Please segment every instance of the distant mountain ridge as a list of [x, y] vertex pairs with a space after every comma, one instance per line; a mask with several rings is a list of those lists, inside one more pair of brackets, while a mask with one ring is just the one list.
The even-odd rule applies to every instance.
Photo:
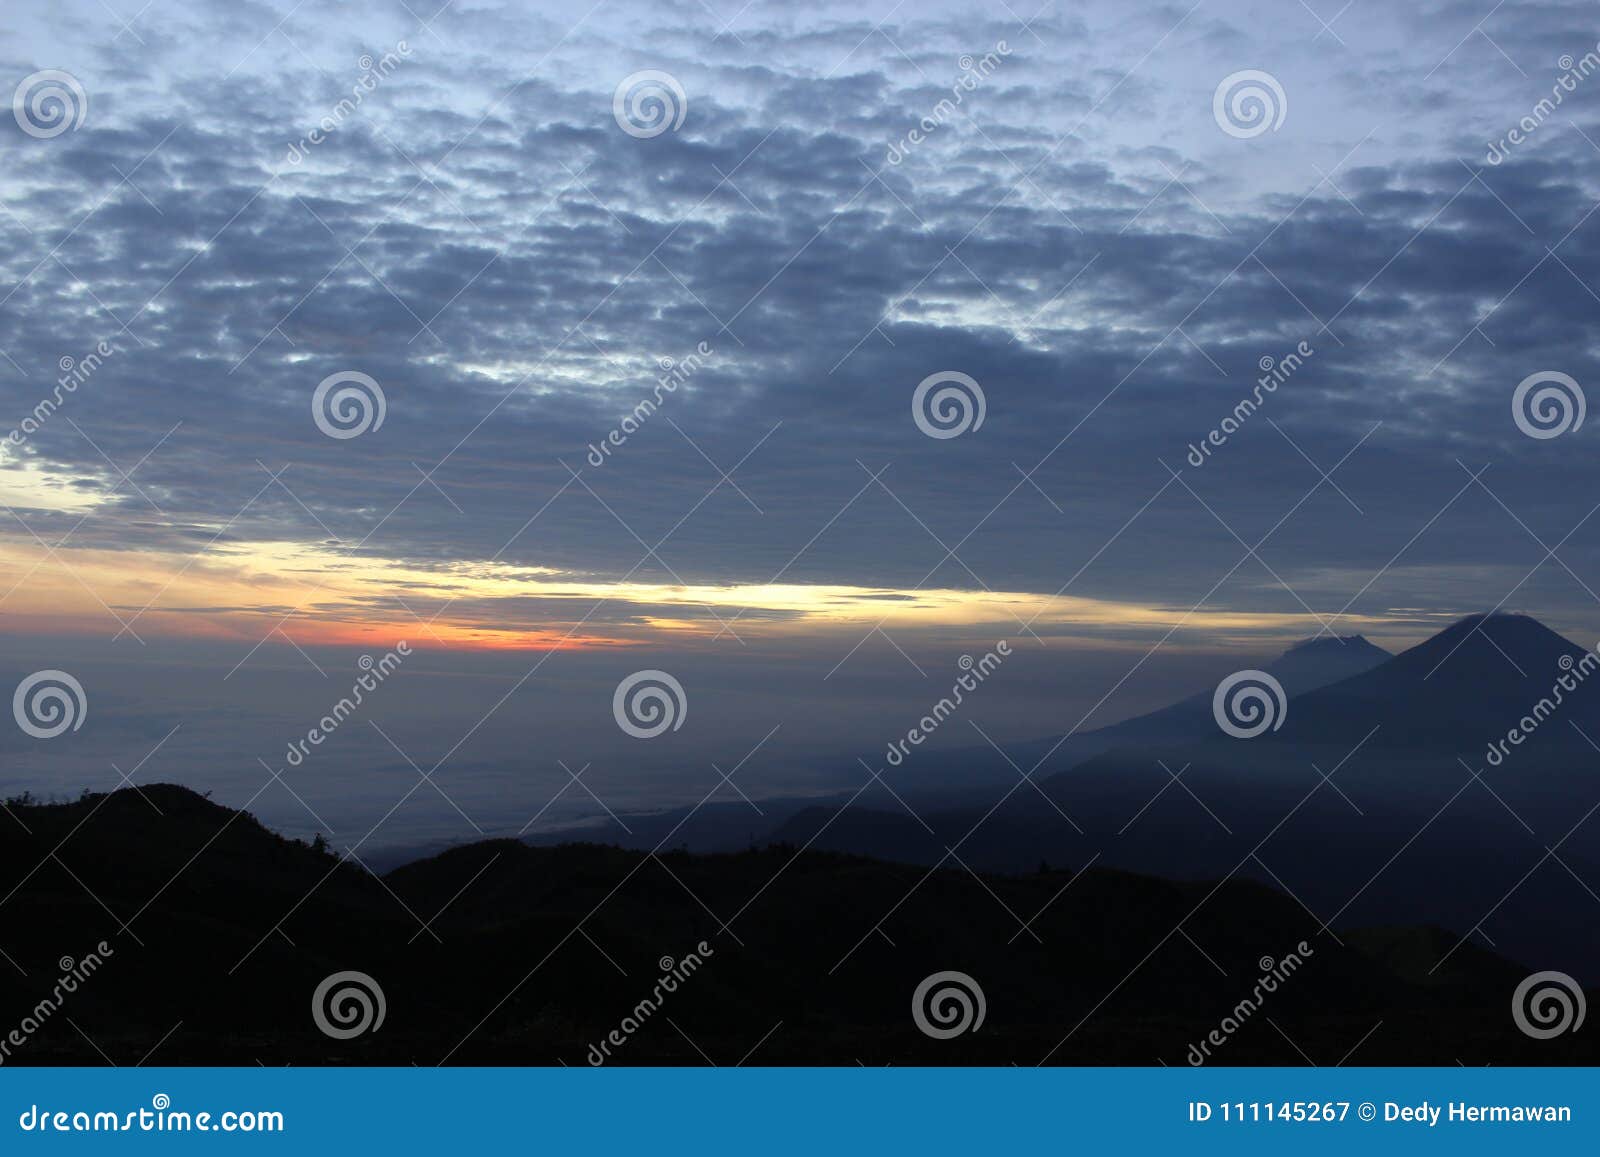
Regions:
[[1363, 672], [1394, 658], [1391, 652], [1372, 643], [1361, 634], [1343, 636], [1311, 637], [1292, 644], [1266, 669], [1278, 677], [1290, 694], [1300, 694]]
[[[1468, 615], [1417, 646], [1335, 681], [1287, 694], [1280, 727], [1252, 739], [1233, 738], [1217, 726], [1208, 692], [1093, 735], [1114, 740], [1084, 757], [1064, 744], [1036, 773], [1040, 788], [909, 814], [904, 807], [812, 808], [788, 820], [776, 838], [933, 864], [957, 844], [964, 863], [1016, 872], [1038, 858], [1061, 864], [1099, 863], [1189, 879], [1234, 872], [1283, 887], [1326, 920], [1436, 924], [1467, 936], [1528, 964], [1600, 980], [1600, 925], [1592, 910], [1600, 882], [1600, 750], [1600, 677], [1578, 679], [1600, 661], [1526, 614]], [[1485, 752], [1513, 728], [1522, 736], [1497, 765]], [[1034, 765], [1035, 744], [1010, 752], [1022, 769]], [[1552, 691], [1564, 676], [1574, 686], [1556, 698]]]
[[[1109, 750], [1134, 742], [1146, 744], [1206, 739], [1216, 733], [1210, 687], [1170, 705], [1115, 724], [1008, 745], [1009, 761], [986, 745], [967, 748], [919, 749], [900, 767], [882, 768], [883, 778], [900, 794], [911, 799], [946, 806], [999, 786], [1002, 790], [1016, 781], [1010, 760], [1028, 769], [1039, 763], [1039, 778], [1062, 771]], [[1289, 696], [1298, 696], [1372, 669], [1394, 657], [1360, 635], [1304, 638], [1261, 666], [1281, 682]], [[895, 802], [885, 791], [873, 790], [865, 801], [870, 805]]]
[[[1360, 635], [1302, 639], [1262, 668], [1279, 681], [1290, 699], [1372, 670], [1395, 657]], [[1201, 738], [1215, 730], [1211, 688], [1166, 707], [1086, 734], [1113, 742], [1133, 739], [1147, 743], [1162, 739]]]
[[1419, 645], [1364, 673], [1318, 689], [1292, 703], [1283, 727], [1272, 736], [1277, 743], [1326, 743], [1363, 736], [1375, 726], [1384, 727], [1379, 746], [1446, 747], [1464, 754], [1483, 751], [1483, 742], [1513, 726], [1566, 676], [1576, 685], [1561, 695], [1563, 720], [1543, 734], [1539, 746], [1579, 748], [1584, 742], [1569, 724], [1600, 723], [1600, 678], [1590, 683], [1570, 673], [1582, 662], [1585, 650], [1524, 613], [1498, 613], [1465, 616]]
[[[981, 801], [909, 806], [886, 795], [795, 809], [732, 855], [660, 851], [669, 816], [644, 850], [489, 840], [374, 875], [174, 786], [154, 785], [53, 805], [10, 801], [16, 828], [0, 840], [9, 952], [27, 977], [0, 975], [0, 997], [26, 1008], [63, 948], [114, 938], [116, 962], [74, 1006], [73, 1019], [108, 1053], [191, 1063], [580, 1063], [584, 1046], [631, 1006], [662, 953], [712, 943], [715, 959], [671, 1013], [675, 1025], [641, 1032], [625, 1062], [696, 1063], [741, 1055], [780, 1023], [752, 1063], [1036, 1063], [1169, 1063], [1234, 1004], [1257, 959], [1314, 944], [1318, 980], [1298, 981], [1272, 1015], [1306, 1055], [1268, 1026], [1230, 1046], [1227, 1063], [1290, 1063], [1341, 1056], [1357, 1041], [1366, 1063], [1594, 1063], [1599, 1037], [1532, 1043], [1508, 1022], [1510, 990], [1531, 971], [1556, 970], [1600, 982], [1600, 756], [1579, 731], [1600, 737], [1600, 679], [1578, 682], [1499, 766], [1484, 766], [1481, 744], [1524, 723], [1554, 682], [1600, 662], [1527, 615], [1469, 615], [1400, 655], [1381, 657], [1364, 641], [1308, 640], [1268, 664], [1288, 694], [1283, 727], [1245, 741], [1222, 732], [1207, 693], [1114, 727], [1113, 745], [1023, 783], [1012, 766]], [[953, 1048], [937, 1048], [905, 1022], [904, 1001], [933, 961], [977, 976], [990, 994], [990, 1022]], [[307, 1023], [307, 994], [324, 975], [354, 967], [379, 978], [391, 1004], [385, 1031], [350, 1043], [329, 1041]], [[48, 1063], [95, 1060], [71, 1026], [54, 1025], [33, 1044]]]

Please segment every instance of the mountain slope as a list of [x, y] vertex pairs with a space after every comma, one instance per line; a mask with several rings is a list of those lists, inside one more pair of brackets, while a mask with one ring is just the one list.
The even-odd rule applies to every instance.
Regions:
[[[1278, 679], [1290, 700], [1372, 670], [1392, 660], [1393, 655], [1359, 635], [1306, 639], [1289, 647], [1279, 657], [1261, 668]], [[1165, 741], [1208, 738], [1215, 730], [1211, 689], [1206, 689], [1170, 706], [1088, 733], [1110, 745], [1130, 741], [1148, 745]]]
[[[900, 766], [881, 769], [883, 777], [899, 796], [918, 806], [947, 807], [991, 799], [1017, 782], [1013, 764], [1036, 769], [1038, 778], [1064, 772], [1090, 758], [1130, 742], [1148, 746], [1200, 740], [1216, 734], [1209, 687], [1177, 703], [1116, 724], [1063, 737], [1059, 734], [1007, 746], [1006, 758], [988, 746], [914, 750]], [[1359, 635], [1302, 640], [1262, 667], [1280, 680], [1291, 698], [1372, 669], [1393, 657]], [[899, 808], [899, 801], [887, 791], [873, 786], [859, 802], [868, 807]]]
[[[1044, 764], [1038, 789], [1013, 779], [983, 802], [925, 809], [810, 810], [781, 829], [779, 838], [817, 841], [814, 846], [938, 863], [956, 846], [963, 862], [988, 870], [1021, 871], [1039, 860], [1072, 866], [1093, 862], [1190, 880], [1235, 872], [1280, 886], [1329, 922], [1434, 924], [1456, 933], [1433, 966], [1446, 967], [1468, 935], [1529, 966], [1600, 979], [1600, 922], [1594, 919], [1600, 880], [1600, 756], [1584, 736], [1600, 736], [1600, 678], [1575, 681], [1600, 663], [1526, 615], [1470, 616], [1416, 647], [1354, 676], [1290, 698], [1282, 728], [1245, 741], [1221, 732], [1205, 703], [1206, 725], [1182, 740], [1159, 724], [1147, 740], [1131, 727], [1120, 743], [1052, 776]], [[1532, 723], [1532, 737], [1488, 759], [1487, 743]], [[1538, 705], [1563, 673], [1576, 685], [1548, 710]]]
[[[1270, 1014], [1242, 1027], [1215, 1062], [1300, 1064], [1345, 1056], [1369, 1063], [1585, 1063], [1597, 1058], [1586, 1039], [1532, 1043], [1512, 1026], [1505, 1003], [1522, 970], [1469, 945], [1442, 975], [1416, 974], [1413, 945], [1444, 941], [1426, 929], [1334, 939], [1289, 896], [1250, 881], [1175, 883], [1100, 868], [981, 878], [955, 865], [937, 871], [779, 846], [730, 856], [650, 855], [586, 844], [544, 849], [498, 840], [455, 849], [376, 878], [179, 788], [167, 785], [47, 806], [14, 800], [0, 851], [6, 955], [0, 1002], [19, 1023], [50, 989], [64, 953], [79, 958], [103, 939], [108, 959], [5, 1063], [500, 1063], [581, 1065], [621, 1025], [629, 1036], [610, 1063], [1097, 1063], [1176, 1064], [1248, 994], [1265, 958], [1301, 952], [1305, 965], [1274, 995]], [[911, 993], [932, 972], [967, 972], [987, 994], [982, 1030], [944, 1041], [918, 1031], [910, 1014]], [[382, 1028], [349, 1040], [332, 1040], [313, 1025], [312, 993], [327, 976], [351, 969], [369, 974], [386, 996]], [[658, 1015], [639, 1012], [660, 976], [695, 951], [702, 967], [665, 997]]]
[[1292, 703], [1283, 727], [1270, 740], [1280, 744], [1353, 743], [1378, 725], [1385, 731], [1375, 739], [1379, 746], [1420, 748], [1482, 756], [1489, 738], [1502, 736], [1543, 699], [1550, 698], [1558, 680], [1565, 675], [1575, 690], [1562, 690], [1556, 726], [1541, 729], [1540, 748], [1576, 749], [1585, 744], [1569, 724], [1588, 726], [1600, 718], [1600, 679], [1586, 679], [1597, 660], [1584, 661], [1584, 650], [1531, 617], [1519, 614], [1469, 615], [1415, 647], [1372, 670], [1313, 692]]

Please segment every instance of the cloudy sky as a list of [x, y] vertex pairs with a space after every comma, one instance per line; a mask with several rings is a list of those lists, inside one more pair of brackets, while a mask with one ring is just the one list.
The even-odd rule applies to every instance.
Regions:
[[667, 666], [671, 656], [735, 687], [760, 668], [810, 686], [881, 668], [925, 698], [944, 660], [1005, 636], [1028, 648], [1039, 681], [1075, 686], [1059, 719], [1011, 718], [1015, 735], [1065, 730], [1129, 667], [1093, 656], [1263, 649], [1327, 629], [1403, 646], [1470, 610], [1526, 608], [1577, 638], [1600, 632], [1600, 466], [1573, 404], [1592, 384], [1600, 292], [1600, 21], [1592, 4], [1183, 3], [578, 3], [572, 4], [87, 1], [10, 7], [0, 18], [0, 78], [17, 93], [0, 145], [0, 624], [30, 668], [61, 654], [116, 665], [131, 688], [198, 655], [215, 675], [324, 667], [318, 648], [383, 649], [405, 637], [437, 667], [492, 685], [440, 726], [433, 759], [526, 674]]

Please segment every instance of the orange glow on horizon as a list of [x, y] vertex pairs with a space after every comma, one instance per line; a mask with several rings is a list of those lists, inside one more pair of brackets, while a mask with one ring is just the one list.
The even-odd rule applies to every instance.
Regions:
[[[592, 650], [659, 644], [664, 636], [691, 643], [734, 631], [741, 639], [813, 636], [833, 631], [920, 630], [1019, 637], [1027, 626], [1060, 635], [1065, 629], [1159, 631], [1181, 624], [1218, 635], [1312, 634], [1319, 625], [1313, 617], [1186, 609], [1049, 594], [942, 589], [906, 590], [818, 584], [712, 584], [687, 586], [593, 581], [549, 568], [468, 562], [432, 565], [346, 555], [320, 544], [281, 542], [230, 543], [195, 556], [69, 547], [52, 555], [36, 543], [9, 540], [0, 554], [0, 626], [25, 634], [116, 634], [124, 623], [140, 636], [259, 643], [272, 635], [300, 646], [391, 646], [398, 640], [459, 651]], [[1346, 632], [1372, 625], [1370, 620], [1346, 619], [1339, 628]]]

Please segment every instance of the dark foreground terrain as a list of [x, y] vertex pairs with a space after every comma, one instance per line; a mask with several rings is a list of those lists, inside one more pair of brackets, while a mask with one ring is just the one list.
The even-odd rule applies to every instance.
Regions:
[[[1177, 883], [1095, 867], [979, 877], [953, 859], [935, 870], [777, 845], [726, 855], [654, 854], [593, 845], [538, 848], [501, 840], [456, 849], [377, 877], [352, 860], [280, 836], [179, 786], [160, 785], [57, 804], [11, 801], [0, 850], [0, 1031], [22, 1026], [5, 1064], [581, 1064], [614, 1029], [628, 1034], [608, 1064], [1176, 1064], [1218, 1027], [1228, 1034], [1209, 1064], [1596, 1064], [1600, 1033], [1580, 1031], [1541, 1042], [1521, 1033], [1511, 1017], [1512, 992], [1529, 970], [1429, 927], [1325, 930], [1291, 897], [1251, 881]], [[926, 976], [951, 969], [971, 975], [986, 997], [982, 1027], [947, 1040], [924, 1035], [912, 1017], [912, 993]], [[370, 974], [385, 995], [382, 1026], [347, 1041], [326, 1036], [313, 1020], [313, 993], [324, 978], [347, 969]], [[103, 939], [111, 951], [97, 971], [40, 1016], [66, 961], [81, 961]], [[1267, 966], [1277, 967], [1304, 940], [1309, 950], [1299, 967], [1254, 1007], [1240, 1010]], [[638, 1006], [704, 940], [700, 967], [650, 1009]]]

